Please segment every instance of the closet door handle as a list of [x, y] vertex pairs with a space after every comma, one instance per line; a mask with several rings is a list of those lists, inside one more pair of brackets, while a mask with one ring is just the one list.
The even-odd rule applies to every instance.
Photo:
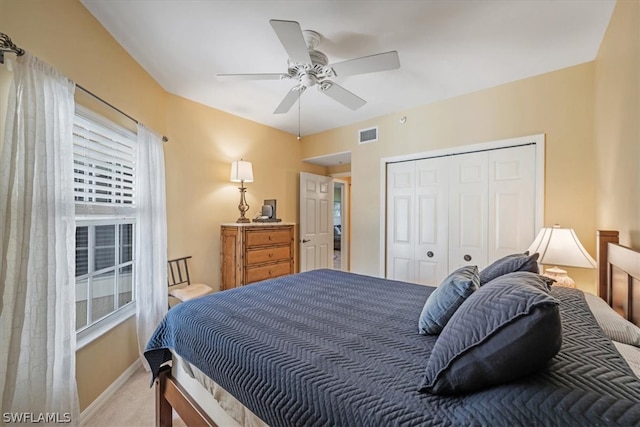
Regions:
[[467, 254], [463, 256], [464, 260], [468, 262], [472, 260], [472, 257], [469, 255]]
[[434, 255], [435, 254], [431, 251], [428, 251], [427, 253], [427, 257], [432, 258]]
[[303, 238], [302, 243], [306, 243], [310, 241], [310, 239], [304, 239]]

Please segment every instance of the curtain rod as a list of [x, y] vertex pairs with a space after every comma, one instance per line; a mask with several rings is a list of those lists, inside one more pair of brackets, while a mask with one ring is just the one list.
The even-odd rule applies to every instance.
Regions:
[[[0, 32], [0, 64], [4, 64], [4, 52], [10, 52], [14, 53], [18, 56], [21, 56], [25, 54], [25, 51], [14, 44], [9, 36], [4, 33]], [[80, 85], [76, 83], [76, 87], [123, 115], [137, 124], [139, 124], [139, 121], [124, 112], [90, 91]], [[168, 138], [166, 136], [162, 136], [162, 142], [168, 142]]]
[[4, 52], [10, 52], [14, 53], [18, 56], [24, 55], [25, 51], [17, 46], [12, 42], [11, 38], [4, 33], [0, 32], [0, 64], [4, 64]]
[[[113, 105], [95, 94], [87, 89], [76, 83], [76, 87], [80, 89], [89, 95], [113, 109], [137, 124], [140, 122], [134, 118]], [[163, 135], [161, 140], [164, 142], [168, 142], [168, 138]]]

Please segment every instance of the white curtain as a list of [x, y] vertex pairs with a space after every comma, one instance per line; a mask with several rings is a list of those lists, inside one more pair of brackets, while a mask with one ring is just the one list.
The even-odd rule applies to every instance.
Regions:
[[75, 257], [75, 219], [73, 189], [72, 127], [74, 111], [74, 83], [35, 57], [26, 54], [17, 59], [8, 102], [5, 133], [0, 165], [0, 320], [0, 401], [3, 414], [29, 413], [37, 418], [42, 414], [55, 413], [58, 421], [70, 419], [72, 426], [79, 422], [78, 400], [75, 376], [75, 300], [74, 279]]
[[140, 124], [138, 128], [136, 183], [137, 190], [136, 201], [137, 208], [135, 254], [136, 263], [135, 276], [137, 333], [139, 349], [143, 364], [148, 369], [148, 364], [142, 355], [149, 339], [167, 311], [168, 303], [167, 274], [167, 245], [164, 159], [161, 136]]

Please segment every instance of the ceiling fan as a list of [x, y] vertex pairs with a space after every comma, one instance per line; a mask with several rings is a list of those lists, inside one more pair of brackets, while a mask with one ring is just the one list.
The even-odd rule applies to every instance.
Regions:
[[330, 78], [348, 76], [395, 69], [400, 67], [399, 59], [397, 51], [391, 51], [357, 58], [329, 65], [327, 55], [315, 49], [321, 40], [320, 34], [310, 30], [302, 30], [298, 22], [281, 20], [270, 20], [271, 25], [280, 41], [288, 54], [288, 68], [286, 73], [248, 74], [218, 74], [217, 78], [225, 80], [271, 80], [294, 79], [298, 82], [287, 94], [275, 110], [273, 114], [280, 114], [288, 112], [306, 89], [313, 86], [317, 86], [318, 90], [352, 110], [356, 110], [366, 104], [366, 101], [334, 82]]

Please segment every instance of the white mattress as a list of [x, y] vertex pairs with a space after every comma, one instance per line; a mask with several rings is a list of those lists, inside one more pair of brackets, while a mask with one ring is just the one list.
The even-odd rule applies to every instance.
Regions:
[[172, 375], [215, 423], [222, 427], [268, 427], [268, 425], [243, 405], [233, 396], [195, 367], [183, 359], [174, 352], [173, 357]]

